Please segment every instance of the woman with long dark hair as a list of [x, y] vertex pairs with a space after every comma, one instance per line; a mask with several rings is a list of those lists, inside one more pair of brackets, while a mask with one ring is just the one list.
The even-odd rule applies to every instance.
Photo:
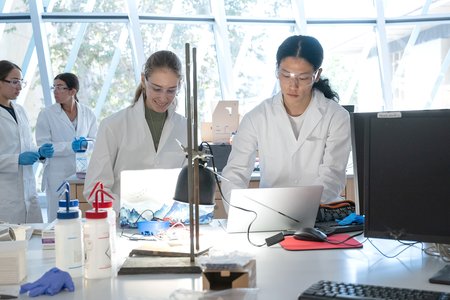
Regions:
[[35, 178], [33, 170], [33, 163], [53, 156], [53, 145], [48, 143], [43, 145], [38, 149], [35, 145], [33, 140], [27, 115], [23, 107], [15, 102], [25, 84], [20, 67], [9, 61], [1, 59], [0, 64], [0, 178], [0, 221], [10, 223], [42, 223], [42, 213], [38, 201]]
[[340, 195], [345, 185], [345, 172], [350, 150], [350, 121], [349, 114], [338, 102], [338, 94], [331, 88], [327, 79], [322, 77], [323, 49], [318, 40], [311, 36], [295, 35], [289, 37], [279, 46], [276, 57], [276, 73], [282, 91], [261, 103], [245, 115], [233, 140], [233, 147], [227, 164], [222, 173], [229, 181], [223, 180], [222, 185], [227, 201], [233, 188], [247, 188], [254, 166], [254, 162], [258, 152], [260, 167], [260, 187], [280, 187], [310, 185], [323, 185], [322, 203], [340, 200]]
[[[45, 165], [42, 182], [42, 190], [46, 192], [48, 223], [56, 219], [59, 199], [64, 199], [59, 196], [58, 188], [63, 184], [65, 180], [76, 172], [76, 160], [75, 156], [77, 151], [82, 151], [81, 146], [85, 147], [87, 144], [87, 140], [94, 140], [97, 132], [97, 123], [96, 118], [92, 110], [86, 105], [80, 103], [77, 95], [80, 90], [79, 78], [74, 73], [62, 73], [55, 76], [52, 88], [56, 103], [41, 111], [38, 116], [36, 127], [36, 141], [38, 145], [46, 143], [53, 143], [55, 152], [53, 158]], [[80, 143], [85, 139], [85, 144]]]

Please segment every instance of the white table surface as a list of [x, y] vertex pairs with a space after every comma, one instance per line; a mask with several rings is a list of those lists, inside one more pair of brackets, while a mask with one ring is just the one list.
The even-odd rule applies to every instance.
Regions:
[[[296, 299], [300, 293], [312, 284], [322, 279], [399, 287], [403, 287], [450, 292], [450, 285], [428, 284], [428, 278], [446, 265], [439, 257], [430, 256], [421, 251], [420, 245], [409, 248], [395, 258], [386, 258], [367, 241], [362, 249], [303, 251], [286, 251], [278, 245], [259, 247], [251, 246], [245, 234], [228, 234], [219, 226], [216, 220], [210, 225], [200, 227], [201, 241], [208, 238], [213, 245], [213, 250], [219, 250], [225, 253], [236, 251], [250, 254], [256, 259], [257, 281], [257, 296], [245, 299]], [[108, 279], [87, 280], [82, 278], [74, 278], [75, 292], [62, 292], [52, 297], [43, 295], [39, 299], [156, 299], [198, 299], [194, 297], [174, 298], [174, 291], [180, 289], [202, 291], [201, 275], [184, 275], [165, 274], [161, 275], [121, 275]], [[33, 282], [54, 266], [55, 259], [53, 250], [42, 250], [40, 237], [33, 237], [29, 243], [27, 255], [27, 265], [28, 275], [24, 282]], [[393, 256], [406, 247], [396, 241], [374, 239], [370, 240], [386, 255]], [[117, 242], [119, 255], [118, 265], [123, 261], [131, 249], [144, 242], [134, 242], [120, 237]], [[250, 235], [253, 242], [262, 243], [266, 237], [273, 235], [273, 233], [254, 233]], [[30, 299], [27, 295], [19, 295], [19, 299]], [[359, 241], [366, 240], [362, 236]]]

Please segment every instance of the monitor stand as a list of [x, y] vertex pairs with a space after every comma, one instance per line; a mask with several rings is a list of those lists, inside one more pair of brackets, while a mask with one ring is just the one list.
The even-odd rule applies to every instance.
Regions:
[[440, 270], [429, 279], [430, 284], [431, 283], [442, 284], [450, 285], [450, 264], [447, 264], [445, 267]]

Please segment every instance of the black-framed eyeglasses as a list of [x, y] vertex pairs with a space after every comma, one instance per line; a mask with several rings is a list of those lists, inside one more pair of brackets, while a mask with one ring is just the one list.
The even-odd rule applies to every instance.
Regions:
[[50, 89], [55, 91], [55, 90], [59, 91], [66, 90], [70, 90], [70, 88], [60, 85], [55, 85], [57, 86], [51, 86]]
[[27, 83], [25, 80], [21, 79], [16, 79], [10, 80], [2, 79], [1, 81], [5, 82], [9, 84], [14, 87], [17, 87], [19, 84], [21, 87], [25, 87]]

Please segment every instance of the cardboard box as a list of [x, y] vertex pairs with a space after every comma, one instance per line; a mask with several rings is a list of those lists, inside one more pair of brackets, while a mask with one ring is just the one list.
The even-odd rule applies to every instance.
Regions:
[[202, 274], [203, 290], [220, 290], [234, 288], [256, 288], [256, 261], [253, 259], [248, 262], [245, 266], [228, 265], [223, 265], [219, 268], [206, 268]]
[[218, 102], [213, 112], [212, 117], [212, 123], [205, 122], [201, 124], [202, 136], [202, 140], [215, 143], [229, 143], [231, 135], [233, 132], [237, 131], [239, 124], [239, 111], [238, 113], [239, 102], [234, 100], [224, 100]]

